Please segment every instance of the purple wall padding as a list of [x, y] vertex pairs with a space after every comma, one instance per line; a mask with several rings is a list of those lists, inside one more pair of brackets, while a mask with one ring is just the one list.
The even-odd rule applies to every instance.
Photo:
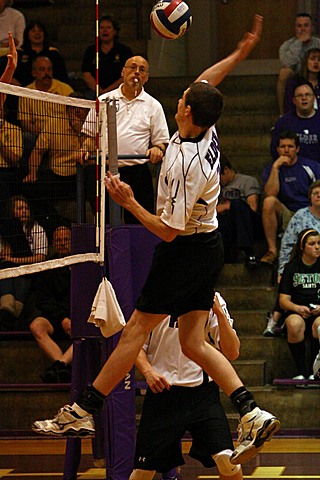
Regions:
[[[76, 400], [86, 384], [92, 382], [100, 368], [100, 364], [108, 358], [118, 342], [120, 334], [104, 340], [97, 328], [87, 323], [93, 299], [104, 272], [101, 266], [89, 262], [72, 266], [72, 300], [71, 304], [72, 330], [74, 341], [74, 350], [71, 401]], [[93, 441], [93, 450], [94, 458], [106, 457], [107, 477], [116, 480], [127, 480], [132, 470], [136, 432], [135, 415], [135, 386], [133, 370], [126, 376], [106, 399], [104, 410], [95, 420], [97, 424], [96, 437]], [[135, 302], [144, 283], [151, 264], [154, 247], [160, 240], [141, 226], [129, 225], [106, 230], [106, 253], [107, 277], [112, 284], [125, 317], [127, 321], [133, 311]], [[73, 244], [77, 246], [72, 253], [82, 253], [94, 251], [95, 226], [75, 225], [72, 231]], [[64, 474], [64, 480], [75, 479], [81, 455], [81, 439], [68, 438]], [[104, 442], [101, 442], [101, 435], [104, 435]]]

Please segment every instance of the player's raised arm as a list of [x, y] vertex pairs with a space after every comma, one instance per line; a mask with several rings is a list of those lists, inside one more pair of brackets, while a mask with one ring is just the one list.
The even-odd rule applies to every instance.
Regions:
[[15, 70], [17, 65], [17, 53], [14, 40], [12, 35], [10, 31], [8, 35], [9, 39], [9, 53], [7, 56], [7, 64], [5, 70], [3, 74], [0, 78], [0, 82], [5, 83], [11, 83], [13, 76]]
[[246, 32], [234, 51], [219, 62], [206, 69], [196, 80], [197, 81], [205, 80], [214, 86], [217, 86], [224, 78], [235, 66], [248, 57], [251, 52], [256, 46], [260, 40], [262, 31], [263, 17], [257, 14], [255, 14], [251, 31], [250, 32]]

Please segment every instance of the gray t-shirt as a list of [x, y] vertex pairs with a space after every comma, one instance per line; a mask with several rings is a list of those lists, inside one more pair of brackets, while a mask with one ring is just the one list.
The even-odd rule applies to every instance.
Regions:
[[290, 68], [296, 73], [300, 71], [301, 67], [301, 62], [305, 54], [309, 49], [314, 48], [320, 48], [320, 38], [312, 36], [311, 40], [308, 42], [303, 42], [297, 38], [293, 37], [283, 43], [280, 47], [279, 52], [279, 56], [281, 67], [285, 67]]
[[246, 202], [248, 196], [253, 195], [261, 195], [262, 190], [257, 179], [255, 177], [238, 173], [234, 179], [227, 185], [221, 187], [221, 191], [219, 201], [224, 200], [230, 200], [241, 199]]

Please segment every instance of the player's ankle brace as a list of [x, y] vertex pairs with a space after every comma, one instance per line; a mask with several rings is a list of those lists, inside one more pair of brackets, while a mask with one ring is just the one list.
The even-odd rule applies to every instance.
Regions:
[[129, 478], [129, 480], [152, 480], [156, 472], [155, 470], [148, 470], [134, 469], [131, 474]]
[[230, 477], [235, 475], [240, 471], [241, 465], [235, 465], [231, 464], [230, 459], [231, 456], [233, 452], [229, 449], [226, 449], [212, 456], [216, 464], [220, 474], [226, 476], [230, 476]]
[[238, 410], [240, 417], [241, 417], [250, 412], [254, 409], [257, 405], [252, 395], [249, 391], [247, 391], [245, 387], [240, 387], [240, 388], [234, 391], [230, 396], [230, 398], [232, 402]]
[[77, 404], [84, 410], [91, 414], [96, 413], [103, 405], [103, 403], [106, 397], [93, 386], [87, 386], [83, 392], [81, 397], [79, 401], [77, 401]]

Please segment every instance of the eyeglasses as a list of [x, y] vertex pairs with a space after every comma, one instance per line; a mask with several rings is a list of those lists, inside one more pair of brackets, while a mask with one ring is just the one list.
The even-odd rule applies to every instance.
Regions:
[[314, 97], [314, 94], [312, 93], [307, 93], [303, 94], [298, 94], [293, 97], [300, 99], [305, 98], [309, 98]]
[[126, 66], [123, 68], [126, 68], [132, 71], [133, 72], [137, 70], [139, 71], [141, 75], [146, 75], [148, 72], [147, 68], [144, 66], [139, 66], [135, 64], [133, 64], [131, 65]]

